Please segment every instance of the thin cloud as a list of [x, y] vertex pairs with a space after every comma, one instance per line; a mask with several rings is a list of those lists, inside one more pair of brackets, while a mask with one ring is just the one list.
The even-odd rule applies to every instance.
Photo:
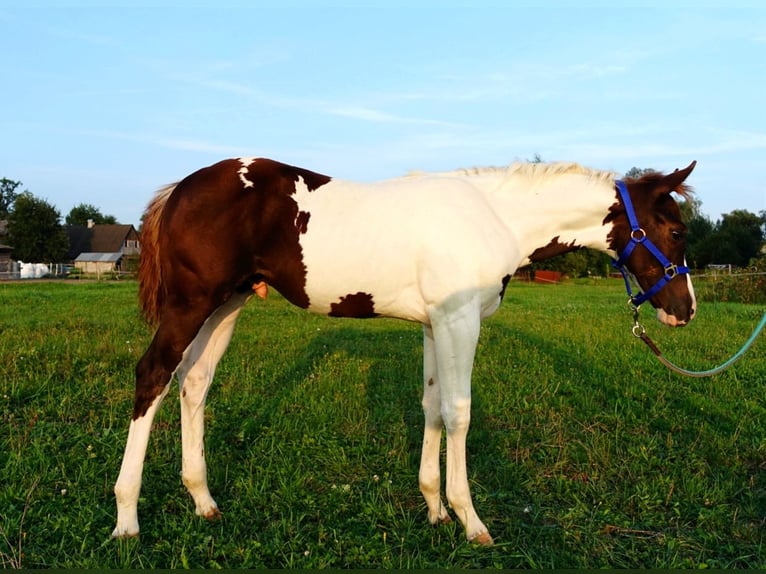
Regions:
[[133, 142], [162, 148], [213, 154], [227, 156], [234, 156], [243, 154], [243, 148], [236, 146], [220, 144], [200, 139], [188, 138], [177, 138], [148, 133], [119, 131], [113, 130], [87, 130], [77, 132], [81, 135], [114, 140]]
[[149, 142], [161, 147], [178, 150], [189, 151], [218, 155], [227, 157], [230, 156], [239, 156], [248, 154], [242, 147], [212, 143], [207, 141], [195, 139], [169, 138], [158, 138], [154, 139], [150, 139]]
[[324, 111], [329, 114], [358, 120], [379, 123], [413, 124], [424, 125], [453, 125], [446, 122], [424, 118], [409, 117], [393, 114], [369, 107], [349, 105], [351, 106], [328, 106], [324, 108]]
[[685, 161], [702, 157], [719, 156], [723, 154], [738, 154], [766, 149], [766, 134], [754, 132], [723, 132], [716, 130], [707, 130], [696, 134], [696, 140], [708, 140], [701, 143], [662, 143], [671, 140], [659, 131], [652, 141], [641, 141], [625, 144], [618, 142], [590, 143], [586, 141], [562, 145], [557, 148], [571, 157], [586, 158], [590, 161], [604, 162], [603, 161], [632, 159], [638, 161], [648, 158], [681, 158]]
[[582, 63], [569, 66], [562, 71], [562, 75], [572, 76], [580, 78], [596, 78], [598, 79], [625, 73], [627, 69], [625, 66], [609, 64], [604, 65], [589, 63]]
[[[443, 121], [391, 113], [365, 104], [343, 103], [337, 103], [326, 99], [308, 98], [299, 98], [279, 95], [258, 89], [244, 83], [217, 79], [193, 77], [186, 80], [197, 85], [213, 90], [255, 99], [264, 104], [280, 108], [297, 109], [304, 113], [308, 112], [319, 113], [361, 121], [384, 124], [455, 125]], [[397, 95], [392, 98], [378, 94], [374, 99], [382, 102], [400, 99]], [[360, 100], [365, 98], [361, 95]]]

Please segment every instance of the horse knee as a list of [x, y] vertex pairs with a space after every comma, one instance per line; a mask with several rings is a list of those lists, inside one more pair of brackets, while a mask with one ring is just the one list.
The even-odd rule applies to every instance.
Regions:
[[136, 379], [134, 404], [133, 417], [133, 421], [145, 415], [152, 403], [165, 392], [170, 382], [172, 371], [157, 365], [153, 358], [153, 354], [150, 349], [144, 355], [137, 364], [135, 373]]
[[443, 404], [440, 411], [441, 417], [444, 422], [444, 425], [448, 433], [455, 431], [467, 430], [470, 424], [471, 416], [471, 402], [469, 398], [468, 400], [454, 401], [448, 405]]
[[191, 405], [197, 406], [205, 402], [206, 395], [210, 382], [210, 377], [205, 373], [200, 372], [198, 369], [192, 369], [184, 375], [179, 377], [180, 381], [180, 390], [182, 402]]

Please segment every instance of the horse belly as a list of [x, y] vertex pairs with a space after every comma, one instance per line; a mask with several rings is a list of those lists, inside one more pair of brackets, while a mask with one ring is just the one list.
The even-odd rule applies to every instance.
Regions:
[[392, 317], [423, 322], [426, 318], [425, 305], [418, 286], [414, 262], [410, 254], [392, 251], [390, 244], [384, 245], [351, 235], [345, 240], [326, 238], [315, 245], [311, 244], [311, 237], [307, 237], [302, 243], [306, 268], [306, 291], [309, 298], [309, 311], [332, 316], [366, 318], [381, 316]]

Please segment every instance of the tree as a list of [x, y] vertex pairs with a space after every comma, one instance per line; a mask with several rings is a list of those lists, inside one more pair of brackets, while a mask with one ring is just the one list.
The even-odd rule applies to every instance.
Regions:
[[14, 247], [14, 259], [29, 262], [60, 262], [66, 259], [69, 248], [69, 242], [68, 237], [60, 222], [61, 216], [57, 209], [43, 199], [37, 198], [29, 192], [25, 191], [17, 196], [9, 215], [8, 232], [8, 243]]
[[714, 224], [704, 216], [699, 215], [688, 222], [687, 256], [690, 266], [698, 268], [703, 268], [711, 264], [729, 264], [739, 267], [747, 267], [752, 259], [759, 257], [765, 237], [766, 211], [757, 215], [745, 210], [735, 210], [725, 215]]
[[713, 262], [711, 253], [713, 244], [716, 240], [715, 235], [715, 224], [707, 217], [698, 212], [698, 214], [686, 220], [687, 230], [687, 243], [686, 252], [687, 262], [690, 267], [696, 269], [701, 269]]
[[532, 267], [534, 269], [558, 271], [572, 278], [595, 276], [607, 277], [611, 269], [609, 256], [597, 250], [586, 248], [582, 248], [553, 257], [546, 260], [535, 262]]
[[76, 206], [71, 209], [65, 220], [67, 225], [73, 225], [86, 226], [91, 219], [94, 224], [113, 224], [117, 223], [115, 216], [109, 215], [103, 215], [98, 208], [90, 204], [83, 203]]
[[764, 240], [764, 217], [752, 213], [746, 210], [735, 210], [727, 214], [724, 214], [716, 229], [716, 239], [714, 253], [718, 263], [729, 263], [739, 267], [746, 267], [752, 258], [758, 257]]
[[681, 212], [682, 220], [688, 224], [694, 219], [697, 218], [704, 217], [701, 211], [702, 201], [691, 194], [690, 196], [678, 202]]
[[625, 173], [624, 177], [627, 179], [637, 179], [644, 175], [654, 173], [658, 171], [651, 168], [639, 168], [634, 166]]
[[14, 181], [3, 177], [0, 181], [0, 219], [7, 219], [14, 202], [19, 194], [15, 190], [23, 184], [19, 181]]

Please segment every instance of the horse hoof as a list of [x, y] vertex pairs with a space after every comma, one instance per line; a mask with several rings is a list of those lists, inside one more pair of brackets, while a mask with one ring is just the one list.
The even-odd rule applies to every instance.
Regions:
[[222, 518], [222, 514], [220, 510], [216, 507], [214, 507], [202, 515], [207, 521], [212, 522], [218, 521]]
[[122, 530], [116, 527], [112, 533], [111, 538], [117, 540], [125, 540], [133, 538], [138, 538], [140, 532], [136, 531], [132, 531]]
[[494, 544], [493, 538], [491, 536], [488, 532], [482, 532], [474, 537], [470, 540], [472, 543], [477, 544], [483, 546], [490, 546]]

